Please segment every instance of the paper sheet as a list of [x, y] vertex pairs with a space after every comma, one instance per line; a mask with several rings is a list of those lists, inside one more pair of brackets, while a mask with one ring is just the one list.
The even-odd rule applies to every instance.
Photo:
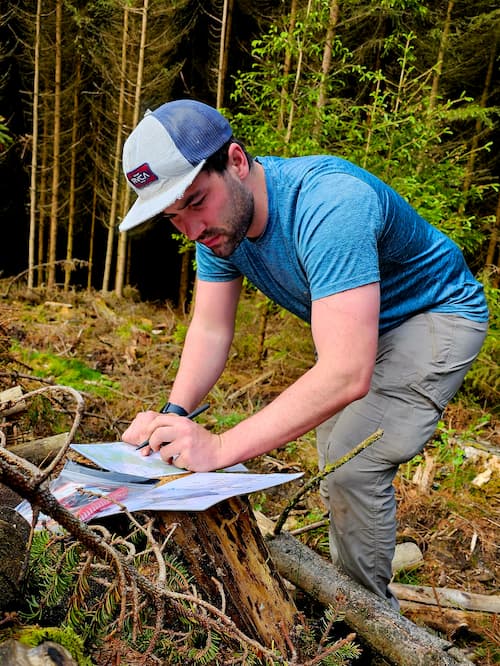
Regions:
[[97, 444], [72, 444], [71, 448], [99, 466], [105, 469], [130, 475], [151, 478], [158, 478], [175, 474], [180, 474], [186, 471], [164, 462], [161, 458], [159, 451], [144, 457], [133, 445], [122, 442], [106, 442]]
[[[178, 479], [152, 488], [148, 487], [139, 495], [131, 496], [122, 502], [129, 511], [156, 510], [202, 511], [228, 498], [239, 495], [244, 495], [260, 491], [298, 479], [302, 476], [302, 472], [293, 474], [279, 473], [264, 474], [228, 472], [214, 472], [202, 473], [198, 472], [184, 476]], [[101, 516], [110, 515], [118, 511], [118, 507], [114, 506], [101, 512]]]

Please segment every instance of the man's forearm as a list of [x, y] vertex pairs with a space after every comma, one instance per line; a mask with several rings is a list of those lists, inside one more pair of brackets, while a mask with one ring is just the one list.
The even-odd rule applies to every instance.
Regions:
[[367, 391], [368, 383], [362, 378], [352, 378], [352, 383], [339, 376], [337, 380], [323, 376], [320, 367], [314, 366], [266, 407], [229, 430], [223, 433], [225, 465], [241, 462], [268, 452], [293, 440], [312, 429], [356, 399], [361, 397]]
[[220, 376], [225, 366], [229, 351], [231, 342], [229, 338], [222, 339], [219, 333], [202, 330], [193, 324], [188, 332], [181, 358], [180, 365], [168, 400], [180, 405], [189, 411], [196, 407], [212, 388]]

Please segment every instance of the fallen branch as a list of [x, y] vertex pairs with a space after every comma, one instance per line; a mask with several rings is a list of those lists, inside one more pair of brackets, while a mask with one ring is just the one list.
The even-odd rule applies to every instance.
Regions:
[[485, 595], [447, 588], [437, 588], [425, 586], [394, 583], [390, 586], [392, 592], [401, 600], [422, 603], [428, 605], [483, 612], [500, 614], [500, 595]]
[[[168, 602], [173, 612], [195, 622], [200, 619], [196, 612], [196, 608], [204, 613], [203, 624], [217, 633], [223, 632], [230, 638], [260, 655], [270, 663], [274, 663], [279, 658], [276, 652], [267, 648], [241, 631], [230, 618], [216, 607], [193, 594], [173, 591], [162, 585], [157, 585], [144, 576], [133, 566], [99, 534], [92, 528], [83, 523], [57, 501], [50, 492], [43, 472], [33, 465], [0, 446], [0, 480], [56, 521], [86, 548], [106, 563], [111, 564], [120, 578], [128, 581], [150, 597], [158, 612], [163, 613], [163, 605]], [[122, 586], [121, 593], [126, 595], [126, 586]]]

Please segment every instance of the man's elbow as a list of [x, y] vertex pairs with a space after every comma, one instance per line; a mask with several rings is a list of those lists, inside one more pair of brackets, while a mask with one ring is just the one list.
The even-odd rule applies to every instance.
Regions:
[[371, 385], [372, 373], [368, 374], [366, 373], [362, 373], [356, 377], [351, 378], [350, 382], [346, 383], [347, 401], [346, 399], [347, 404], [363, 398], [368, 394]]

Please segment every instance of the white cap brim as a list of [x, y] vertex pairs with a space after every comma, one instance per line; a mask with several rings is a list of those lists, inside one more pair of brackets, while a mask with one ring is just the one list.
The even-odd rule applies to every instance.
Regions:
[[119, 231], [126, 231], [156, 216], [182, 196], [201, 170], [206, 160], [204, 159], [194, 166], [182, 154], [159, 120], [152, 114], [148, 114], [141, 121], [134, 132], [130, 135], [124, 145], [123, 158], [123, 169], [132, 188], [139, 197], [128, 212], [119, 226]]
[[149, 220], [159, 214], [176, 201], [182, 197], [187, 189], [192, 183], [205, 163], [204, 159], [198, 166], [192, 167], [190, 172], [177, 180], [174, 185], [171, 180], [158, 190], [154, 198], [149, 200], [143, 200], [139, 196], [119, 225], [119, 232], [125, 232]]

